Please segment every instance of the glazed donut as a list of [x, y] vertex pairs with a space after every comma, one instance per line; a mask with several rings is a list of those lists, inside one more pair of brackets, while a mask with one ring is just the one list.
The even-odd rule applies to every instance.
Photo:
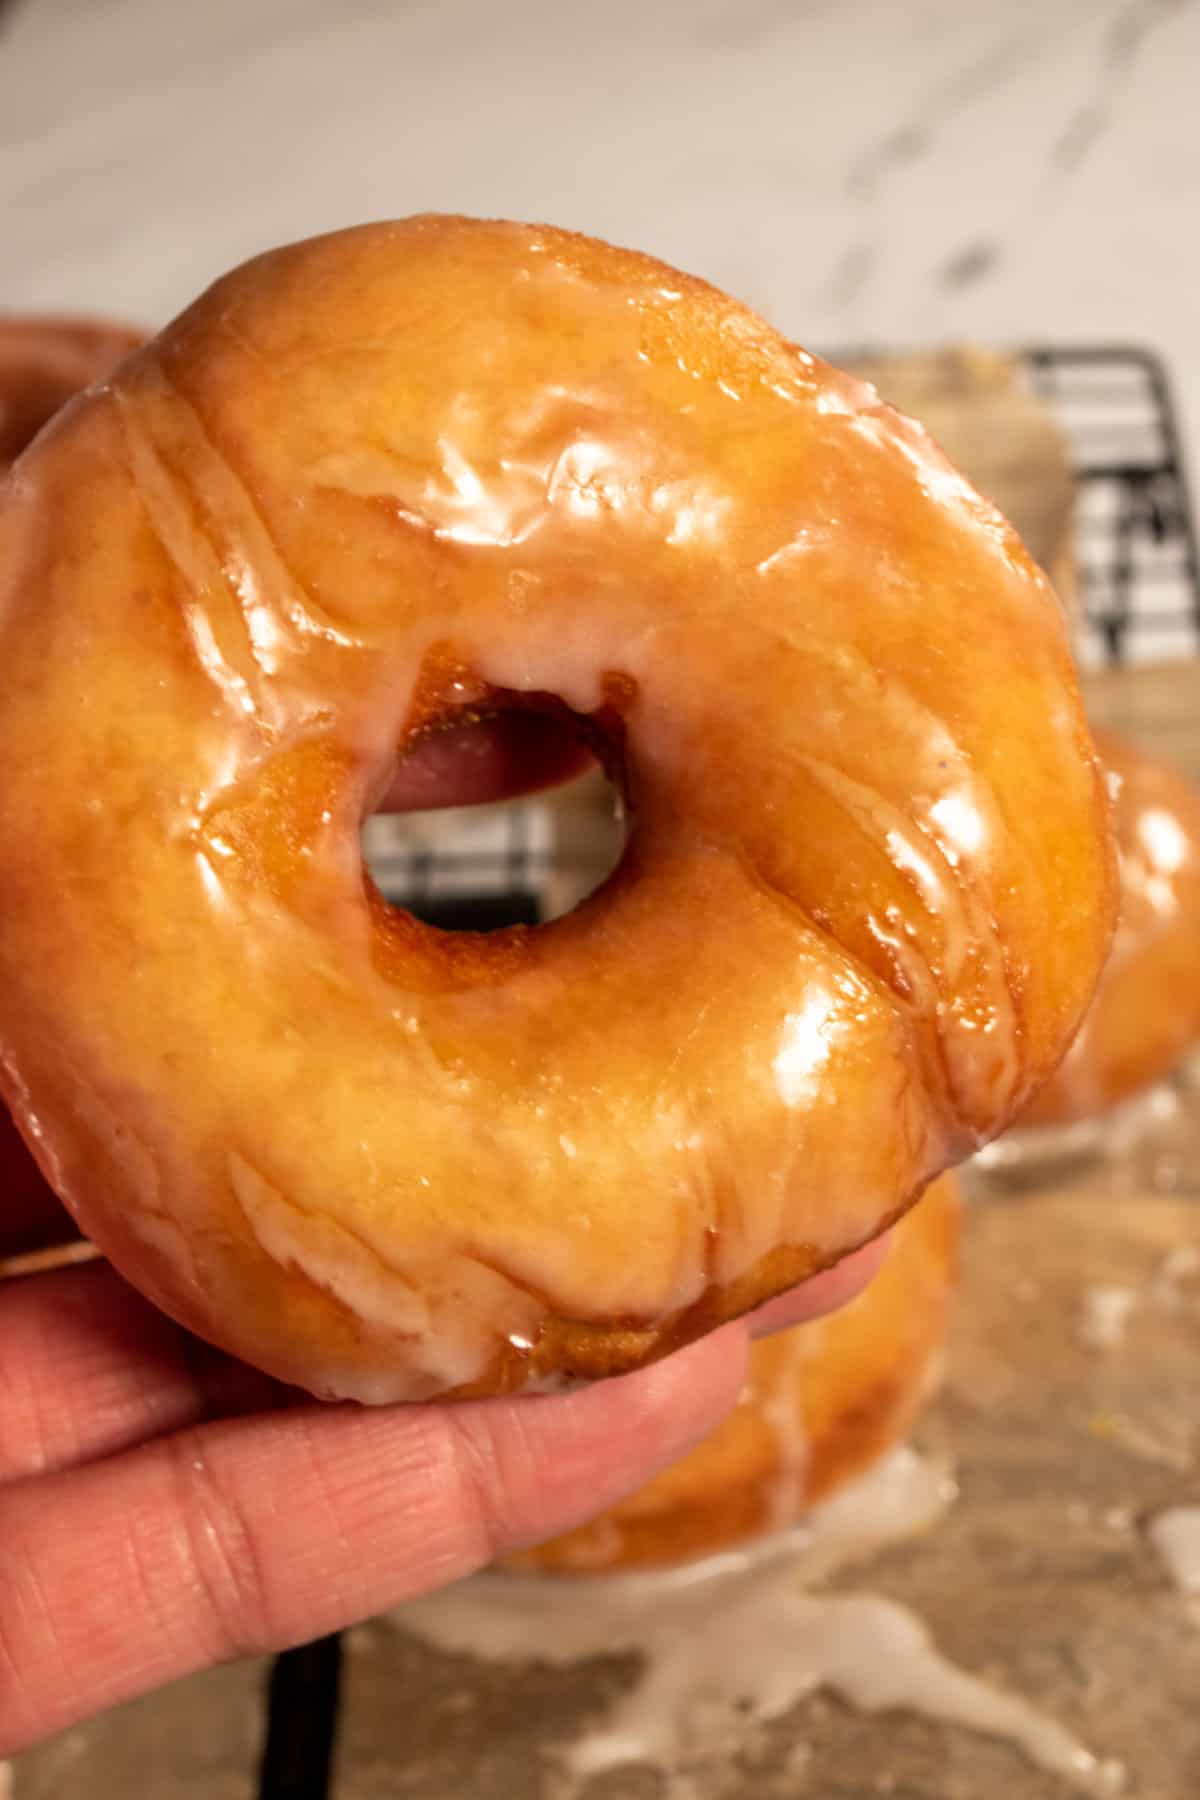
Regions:
[[937, 1380], [956, 1275], [961, 1206], [952, 1176], [942, 1177], [896, 1227], [888, 1258], [872, 1285], [842, 1311], [754, 1343], [748, 1382], [734, 1410], [698, 1447], [629, 1498], [580, 1528], [505, 1560], [509, 1568], [567, 1574], [688, 1561], [798, 1523], [808, 1509], [869, 1468], [906, 1434]]
[[0, 316], [0, 473], [12, 463], [44, 425], [76, 392], [108, 374], [113, 367], [143, 341], [143, 335], [129, 327], [96, 320], [68, 317]]
[[[78, 390], [103, 376], [143, 341], [143, 334], [122, 326], [79, 318], [0, 316], [0, 476], [56, 411]], [[47, 1185], [5, 1110], [0, 1104], [0, 1192], [3, 1196], [5, 1248], [16, 1251], [41, 1240], [47, 1230]]]
[[1091, 1007], [1063, 1063], [1025, 1112], [1019, 1124], [1056, 1125], [1096, 1116], [1168, 1074], [1200, 1036], [1200, 793], [1176, 770], [1115, 735], [1102, 732], [1096, 741], [1112, 779], [1119, 876], [1119, 919], [1113, 947]]
[[[351, 230], [262, 256], [221, 281], [108, 383], [63, 412], [12, 471], [0, 515], [0, 1070], [17, 1119], [55, 1189], [126, 1276], [187, 1326], [313, 1393], [377, 1402], [541, 1387], [633, 1369], [828, 1266], [901, 1215], [936, 1174], [1003, 1126], [1059, 1057], [1088, 1000], [1111, 933], [1113, 877], [1105, 798], [1055, 601], [1008, 526], [948, 466], [923, 433], [711, 289], [654, 261], [548, 228], [428, 218]], [[624, 789], [633, 825], [619, 870], [580, 908], [552, 924], [485, 935], [441, 933], [386, 904], [364, 877], [358, 830], [402, 757], [431, 729], [515, 704], [571, 715]]]

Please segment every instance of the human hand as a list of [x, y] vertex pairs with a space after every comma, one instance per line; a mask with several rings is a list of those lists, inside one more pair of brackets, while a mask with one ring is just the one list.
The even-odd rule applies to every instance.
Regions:
[[[840, 1306], [868, 1280], [885, 1252], [875, 1245], [768, 1307], [644, 1371], [567, 1395], [374, 1409], [317, 1403], [202, 1343], [154, 1309], [102, 1262], [0, 1279], [0, 1754], [13, 1751], [81, 1718], [207, 1665], [275, 1650], [318, 1636], [468, 1574], [499, 1555], [569, 1529], [642, 1484], [716, 1425], [739, 1393], [750, 1333], [780, 1328]], [[402, 770], [388, 800], [394, 807], [458, 803], [539, 785], [570, 770], [575, 753], [523, 726], [490, 733], [448, 734]], [[0, 1258], [69, 1237], [71, 1226], [0, 1110]]]

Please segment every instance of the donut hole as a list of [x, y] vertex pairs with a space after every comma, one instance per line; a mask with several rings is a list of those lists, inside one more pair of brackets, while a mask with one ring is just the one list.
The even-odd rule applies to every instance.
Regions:
[[[594, 722], [540, 700], [536, 706], [512, 706], [484, 719], [445, 717], [416, 736], [378, 810], [361, 827], [364, 862], [372, 881], [389, 904], [443, 931], [495, 931], [517, 924], [544, 923], [568, 913], [603, 885], [621, 861], [626, 841], [625, 808], [617, 760], [597, 738]], [[452, 793], [468, 803], [419, 805], [425, 791], [435, 800]], [[512, 788], [512, 797], [495, 798], [496, 791]]]

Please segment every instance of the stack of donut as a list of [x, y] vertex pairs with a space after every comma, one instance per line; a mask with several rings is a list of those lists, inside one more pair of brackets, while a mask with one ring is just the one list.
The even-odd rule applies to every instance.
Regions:
[[52, 416], [78, 391], [107, 375], [116, 364], [143, 342], [143, 334], [129, 327], [105, 321], [73, 317], [0, 315], [0, 473], [10, 466]]
[[[938, 1175], [1008, 1125], [1055, 1066], [1086, 1009], [1113, 927], [1114, 879], [1106, 800], [1055, 599], [1006, 522], [955, 473], [923, 431], [708, 287], [646, 258], [550, 229], [427, 217], [315, 239], [246, 264], [49, 424], [0, 491], [0, 1083], [37, 1163], [80, 1225], [133, 1283], [194, 1331], [317, 1395], [380, 1402], [553, 1387], [636, 1368], [834, 1263], [905, 1216]], [[363, 872], [358, 831], [406, 755], [432, 731], [517, 707], [569, 718], [621, 786], [632, 825], [620, 867], [563, 920], [484, 936], [439, 933], [384, 902]], [[806, 1342], [844, 1343], [848, 1369], [791, 1400], [771, 1369], [809, 1351], [762, 1351], [756, 1379], [805, 1419], [808, 1500], [906, 1417], [939, 1329], [954, 1208], [944, 1190], [906, 1226], [877, 1297]], [[777, 1487], [781, 1460], [748, 1414], [729, 1429], [749, 1435]], [[762, 1492], [732, 1509], [764, 1518]]]
[[1110, 776], [1119, 860], [1119, 920], [1112, 950], [1091, 1008], [1063, 1063], [1023, 1114], [1021, 1125], [1063, 1125], [1097, 1117], [1169, 1075], [1200, 1037], [1200, 793], [1173, 768], [1113, 734], [1103, 733], [1097, 741]]

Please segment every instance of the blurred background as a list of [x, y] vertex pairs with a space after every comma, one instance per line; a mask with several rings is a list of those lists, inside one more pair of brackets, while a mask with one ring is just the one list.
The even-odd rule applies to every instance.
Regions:
[[[1125, 361], [1065, 371], [1022, 370], [1052, 397], [1101, 553], [1078, 573], [1095, 626], [1079, 642], [1084, 661], [1145, 661], [1192, 651], [1200, 631], [1194, 535], [1178, 517], [1180, 479], [1200, 428], [1200, 349], [1194, 329], [1194, 219], [1200, 211], [1193, 74], [1200, 65], [1200, 6], [1178, 0], [692, 0], [611, 0], [602, 8], [542, 0], [213, 0], [189, 7], [154, 0], [0, 0], [0, 310], [88, 310], [156, 328], [227, 267], [279, 242], [369, 219], [433, 209], [559, 223], [645, 250], [726, 288], [802, 343], [827, 353], [953, 345], [1153, 352], [1170, 394]], [[899, 383], [871, 368], [886, 396], [925, 419], [971, 476], [1009, 512], [1056, 581], [1071, 587], [1042, 528], [989, 463], [975, 458], [936, 401], [962, 372], [903, 372]], [[1112, 576], [1112, 538], [1156, 565]], [[1099, 491], [1102, 469], [1118, 469], [1121, 491]], [[1023, 482], [1031, 495], [1052, 479], [1043, 467]]]
[[0, 0], [0, 211], [4, 232], [4, 307], [89, 307], [157, 325], [230, 264], [272, 244], [357, 221], [432, 209], [552, 221], [646, 249], [726, 288], [808, 344], [1137, 340], [1159, 349], [1175, 374], [1188, 428], [1200, 429], [1200, 346], [1195, 335], [1195, 222], [1200, 210], [1194, 74], [1200, 66], [1200, 8], [1183, 0], [744, 0], [608, 0], [602, 7], [540, 0], [267, 0]]

